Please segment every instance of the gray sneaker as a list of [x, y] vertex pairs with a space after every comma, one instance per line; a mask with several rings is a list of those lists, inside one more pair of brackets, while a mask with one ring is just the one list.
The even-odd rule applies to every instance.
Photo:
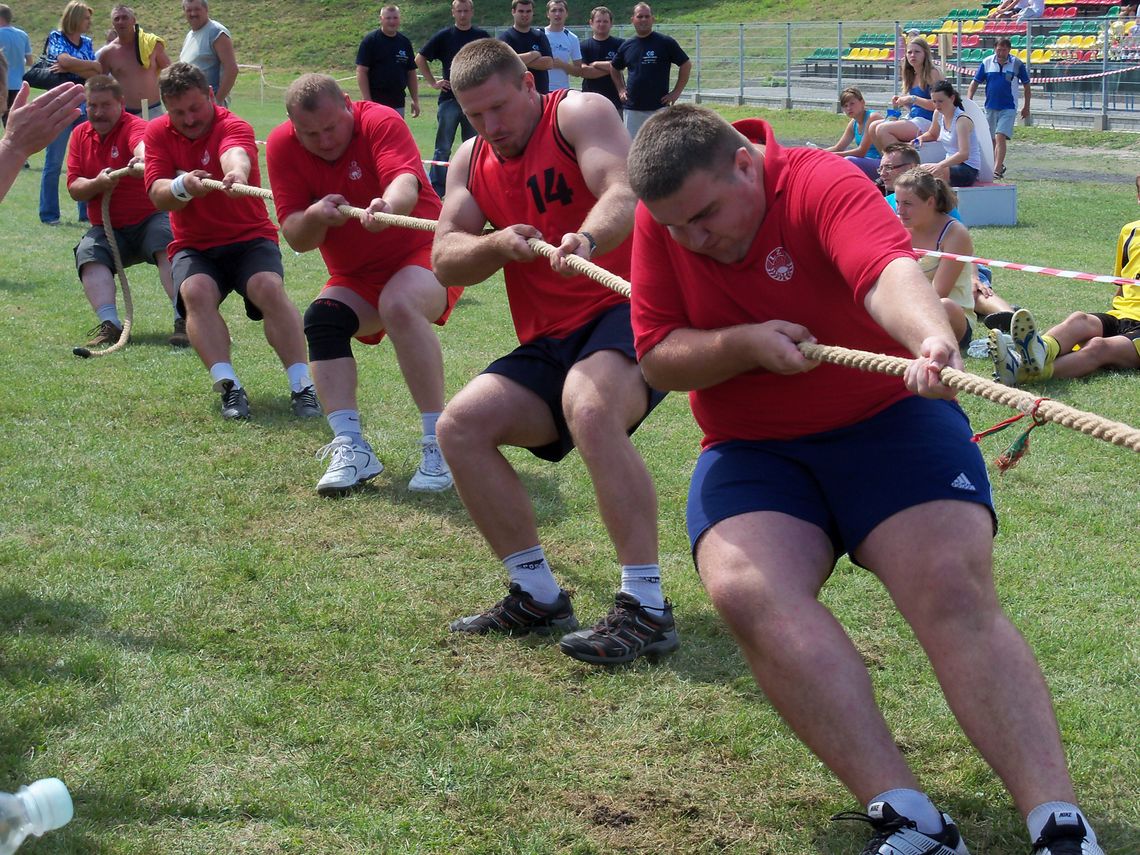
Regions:
[[223, 380], [221, 384], [221, 413], [223, 418], [227, 420], [246, 419], [250, 414], [248, 398], [245, 388], [236, 386], [232, 380]]
[[294, 415], [299, 418], [315, 418], [323, 416], [323, 411], [317, 398], [314, 386], [310, 385], [298, 392], [291, 392], [291, 405]]

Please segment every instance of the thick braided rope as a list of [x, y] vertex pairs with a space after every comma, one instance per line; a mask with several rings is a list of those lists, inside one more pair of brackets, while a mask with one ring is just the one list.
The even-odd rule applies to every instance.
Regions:
[[[1109, 420], [1094, 413], [1084, 412], [1052, 400], [1041, 400], [1032, 394], [996, 383], [972, 374], [947, 367], [942, 369], [941, 378], [945, 385], [1007, 406], [1026, 414], [1035, 413], [1040, 420], [1054, 422], [1102, 440], [1140, 452], [1140, 431], [1126, 424]], [[834, 346], [800, 343], [799, 348], [809, 359], [900, 376], [912, 360]], [[630, 283], [579, 257], [571, 256], [567, 260], [571, 268], [628, 297], [631, 292]], [[436, 221], [389, 214], [369, 213], [363, 209], [340, 205], [341, 212], [362, 220], [369, 216], [389, 225], [432, 231], [436, 229]], [[268, 189], [239, 184], [231, 188], [236, 194], [271, 199], [273, 194]], [[557, 248], [546, 242], [532, 238], [527, 241], [535, 251], [547, 257], [552, 257]], [[203, 184], [212, 189], [224, 189], [222, 182], [203, 178]]]
[[[83, 358], [100, 357], [108, 355], [124, 348], [128, 343], [133, 325], [133, 303], [126, 271], [117, 244], [110, 213], [111, 200], [114, 189], [103, 194], [101, 206], [104, 230], [106, 234], [123, 294], [124, 312], [123, 327], [118, 341], [108, 347], [98, 350], [90, 350], [85, 347], [74, 347], [72, 353]], [[111, 177], [119, 178], [128, 176], [141, 177], [143, 173], [142, 166], [120, 168], [109, 173]]]
[[[946, 367], [940, 373], [941, 381], [947, 386], [1017, 410], [1027, 415], [1034, 414], [1040, 420], [1053, 422], [1116, 445], [1140, 452], [1140, 430], [1123, 423], [1109, 420], [1094, 413], [1085, 412], [1053, 400], [1040, 398], [1030, 393], [994, 382], [968, 372]], [[902, 377], [911, 359], [817, 344], [799, 343], [798, 348], [809, 359]]]

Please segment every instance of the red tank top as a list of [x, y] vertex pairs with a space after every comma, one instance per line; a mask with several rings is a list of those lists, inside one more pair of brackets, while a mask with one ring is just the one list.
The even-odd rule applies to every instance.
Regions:
[[[521, 156], [502, 160], [480, 136], [474, 143], [467, 186], [483, 213], [497, 230], [521, 222], [538, 228], [546, 242], [559, 246], [564, 234], [578, 231], [597, 200], [585, 183], [574, 150], [560, 132], [557, 121], [557, 109], [569, 90], [560, 90], [542, 98], [542, 115]], [[611, 306], [626, 302], [626, 298], [585, 276], [564, 277], [551, 269], [548, 260], [541, 257], [530, 263], [510, 262], [503, 269], [515, 331], [522, 344], [540, 337], [565, 337]], [[592, 259], [596, 264], [628, 280], [632, 237], [615, 249]]]

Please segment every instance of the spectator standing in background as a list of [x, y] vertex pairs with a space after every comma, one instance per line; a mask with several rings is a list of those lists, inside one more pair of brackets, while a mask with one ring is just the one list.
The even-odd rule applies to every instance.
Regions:
[[542, 29], [531, 27], [534, 9], [533, 0], [513, 0], [511, 7], [513, 24], [498, 38], [510, 46], [518, 54], [529, 71], [533, 74], [537, 91], [542, 95], [550, 92], [549, 72], [554, 62], [550, 43]]
[[134, 10], [122, 3], [112, 8], [113, 39], [96, 53], [103, 73], [113, 76], [122, 88], [127, 112], [148, 120], [161, 115], [164, 111], [158, 89], [158, 74], [171, 63], [165, 49], [165, 41], [160, 37], [142, 30], [137, 23]]
[[7, 60], [6, 86], [7, 90], [6, 99], [2, 112], [3, 120], [6, 126], [8, 112], [21, 87], [25, 66], [31, 65], [34, 59], [29, 39], [26, 32], [12, 25], [12, 12], [9, 6], [0, 3], [0, 51]]
[[[442, 199], [445, 191], [447, 167], [443, 165], [449, 160], [457, 128], [461, 131], [462, 140], [466, 141], [475, 135], [475, 131], [463, 113], [451, 90], [449, 79], [452, 61], [461, 48], [469, 42], [490, 36], [487, 31], [472, 26], [473, 4], [470, 0], [453, 0], [451, 7], [454, 24], [435, 33], [415, 56], [415, 64], [429, 86], [440, 91], [437, 112], [437, 130], [433, 160], [429, 173], [431, 184]], [[437, 80], [430, 69], [430, 62], [440, 60], [442, 67], [441, 77]]]
[[231, 34], [224, 25], [210, 18], [207, 0], [183, 0], [182, 7], [187, 21], [191, 28], [187, 34], [180, 55], [180, 61], [193, 65], [202, 70], [213, 91], [215, 102], [221, 106], [228, 107], [232, 89], [238, 75], [238, 67]]
[[401, 14], [398, 6], [390, 4], [382, 8], [380, 14], [380, 27], [366, 35], [359, 46], [356, 57], [356, 77], [362, 100], [375, 102], [394, 108], [401, 116], [405, 116], [405, 88], [411, 96], [412, 118], [420, 116], [420, 108], [414, 49], [410, 40], [400, 32]]
[[1012, 139], [1017, 110], [1017, 99], [1012, 85], [1015, 78], [1021, 83], [1023, 90], [1022, 120], [1028, 120], [1030, 113], [1031, 89], [1027, 70], [1024, 62], [1011, 54], [1011, 40], [1007, 37], [1002, 37], [997, 40], [994, 53], [983, 59], [968, 89], [967, 98], [972, 100], [980, 83], [985, 82], [986, 87], [985, 108], [989, 128], [994, 136], [994, 178], [1002, 178], [1006, 172], [1005, 161], [1008, 140]]
[[582, 65], [581, 47], [578, 38], [571, 32], [565, 28], [567, 13], [567, 6], [565, 0], [549, 0], [547, 7], [549, 24], [544, 30], [551, 47], [553, 58], [553, 65], [549, 73], [550, 91], [570, 88], [570, 75], [580, 76]]
[[600, 94], [609, 99], [622, 116], [623, 106], [616, 85], [610, 73], [611, 63], [622, 43], [621, 39], [610, 35], [613, 22], [613, 12], [605, 6], [599, 6], [592, 9], [589, 21], [592, 30], [590, 38], [580, 40], [580, 51], [583, 63], [579, 73], [583, 78], [582, 91]]
[[[675, 40], [653, 30], [655, 20], [650, 6], [646, 3], [638, 3], [634, 8], [631, 20], [635, 30], [635, 36], [623, 42], [611, 64], [614, 81], [625, 105], [624, 122], [632, 138], [643, 124], [655, 111], [674, 104], [685, 88], [691, 72], [691, 60]], [[679, 66], [676, 85], [669, 89], [670, 65]], [[628, 82], [622, 80], [620, 72], [628, 68]]]

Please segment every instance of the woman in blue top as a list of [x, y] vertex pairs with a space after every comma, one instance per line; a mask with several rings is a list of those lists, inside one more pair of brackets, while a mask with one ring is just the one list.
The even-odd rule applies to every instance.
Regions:
[[932, 173], [952, 186], [959, 187], [971, 186], [976, 183], [981, 166], [981, 148], [973, 121], [964, 112], [960, 95], [947, 80], [942, 80], [933, 86], [932, 97], [935, 108], [935, 121], [920, 139], [919, 144], [936, 140], [941, 141], [945, 154], [944, 159], [936, 163], [927, 163], [919, 167]]
[[910, 142], [925, 132], [931, 124], [934, 105], [930, 97], [933, 86], [944, 78], [942, 72], [933, 65], [930, 46], [924, 38], [918, 37], [909, 41], [906, 50], [906, 62], [903, 66], [902, 81], [902, 93], [892, 98], [892, 107], [896, 110], [909, 109], [909, 115], [905, 118], [880, 122], [872, 128], [873, 142], [881, 152], [889, 145], [898, 142]]
[[[73, 0], [67, 4], [61, 17], [59, 29], [49, 33], [44, 55], [53, 62], [52, 71], [74, 75], [73, 80], [85, 79], [102, 72], [95, 56], [92, 41], [86, 34], [91, 25], [93, 9], [82, 2]], [[81, 107], [81, 115], [56, 138], [45, 150], [45, 160], [41, 181], [39, 211], [41, 222], [50, 225], [58, 225], [60, 218], [58, 183], [71, 133], [74, 127], [86, 120], [86, 109]], [[79, 218], [81, 222], [87, 219], [85, 203], [79, 203]]]
[[881, 113], [868, 111], [863, 94], [857, 87], [849, 87], [840, 94], [840, 107], [850, 120], [838, 143], [824, 150], [839, 154], [861, 169], [873, 181], [877, 180], [881, 154], [874, 146], [869, 130], [873, 123], [882, 121], [883, 117]]

